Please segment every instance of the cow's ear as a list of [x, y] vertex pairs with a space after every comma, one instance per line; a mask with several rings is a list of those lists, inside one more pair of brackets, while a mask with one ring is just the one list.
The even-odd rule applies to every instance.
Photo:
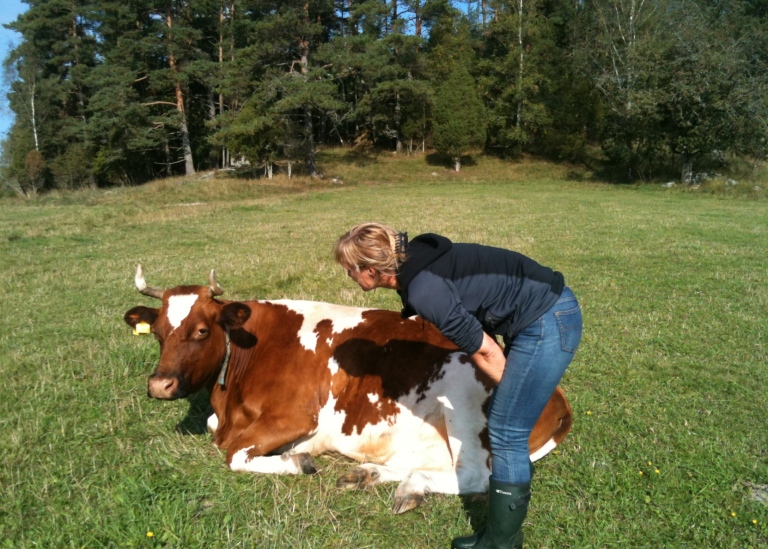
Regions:
[[159, 313], [159, 309], [141, 306], [137, 306], [125, 313], [124, 318], [125, 322], [132, 327], [135, 328], [138, 323], [143, 322], [152, 325], [157, 320]]
[[238, 302], [227, 303], [222, 309], [220, 320], [222, 326], [232, 329], [236, 329], [241, 328], [244, 323], [248, 320], [251, 314], [251, 309], [245, 304]]

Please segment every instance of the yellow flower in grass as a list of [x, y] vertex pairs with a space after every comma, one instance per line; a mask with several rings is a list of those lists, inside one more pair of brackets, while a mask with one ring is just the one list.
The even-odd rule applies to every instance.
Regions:
[[737, 515], [735, 512], [731, 512], [731, 516], [734, 517], [738, 516]]
[[152, 531], [148, 531], [146, 535], [149, 539], [150, 538], [154, 537], [154, 533]]
[[657, 474], [660, 474], [660, 470], [658, 468], [653, 471]]
[[644, 475], [644, 472], [643, 471], [639, 471], [639, 475], [642, 475], [640, 476]]
[[759, 524], [758, 523], [757, 519], [753, 519], [752, 522], [755, 525]]

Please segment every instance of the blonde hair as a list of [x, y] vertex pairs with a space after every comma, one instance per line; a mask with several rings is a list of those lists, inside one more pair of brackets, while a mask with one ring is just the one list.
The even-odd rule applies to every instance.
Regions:
[[359, 271], [363, 267], [371, 267], [381, 273], [394, 274], [406, 258], [403, 239], [408, 238], [403, 233], [399, 233], [390, 227], [379, 223], [367, 222], [355, 226], [337, 240], [334, 250], [334, 255], [336, 262]]

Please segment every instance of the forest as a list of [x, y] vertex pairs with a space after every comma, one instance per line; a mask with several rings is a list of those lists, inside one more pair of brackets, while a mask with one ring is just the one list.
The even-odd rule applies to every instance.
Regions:
[[163, 177], [247, 165], [271, 178], [273, 170], [315, 177], [322, 171], [315, 158], [318, 147], [351, 146], [406, 155], [421, 151], [443, 156], [452, 169], [460, 169], [463, 155], [482, 153], [511, 159], [527, 154], [582, 164], [596, 159], [619, 180], [632, 181], [668, 177], [686, 183], [737, 158], [757, 164], [765, 160], [768, 142], [768, 0], [473, 0], [25, 0], [30, 8], [7, 27], [19, 32], [22, 39], [3, 62], [3, 79], [15, 121], [2, 145], [0, 180], [25, 197], [46, 190], [133, 185]]

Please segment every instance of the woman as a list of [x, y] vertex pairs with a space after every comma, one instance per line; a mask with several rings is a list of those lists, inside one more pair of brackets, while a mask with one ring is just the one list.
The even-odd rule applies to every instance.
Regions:
[[[522, 525], [528, 508], [532, 467], [529, 457], [528, 440], [533, 427], [572, 359], [581, 339], [582, 315], [576, 298], [564, 282], [563, 275], [517, 252], [475, 244], [459, 244], [437, 234], [423, 234], [408, 242], [407, 235], [377, 223], [365, 223], [356, 226], [338, 239], [334, 250], [335, 258], [364, 291], [380, 288], [395, 289], [402, 299], [404, 318], [417, 314], [433, 323], [497, 383], [488, 415], [488, 429], [492, 454], [492, 472], [489, 482], [489, 520], [487, 526], [477, 533], [454, 539], [453, 549], [523, 547]], [[496, 334], [503, 337], [504, 350], [495, 341]]]

